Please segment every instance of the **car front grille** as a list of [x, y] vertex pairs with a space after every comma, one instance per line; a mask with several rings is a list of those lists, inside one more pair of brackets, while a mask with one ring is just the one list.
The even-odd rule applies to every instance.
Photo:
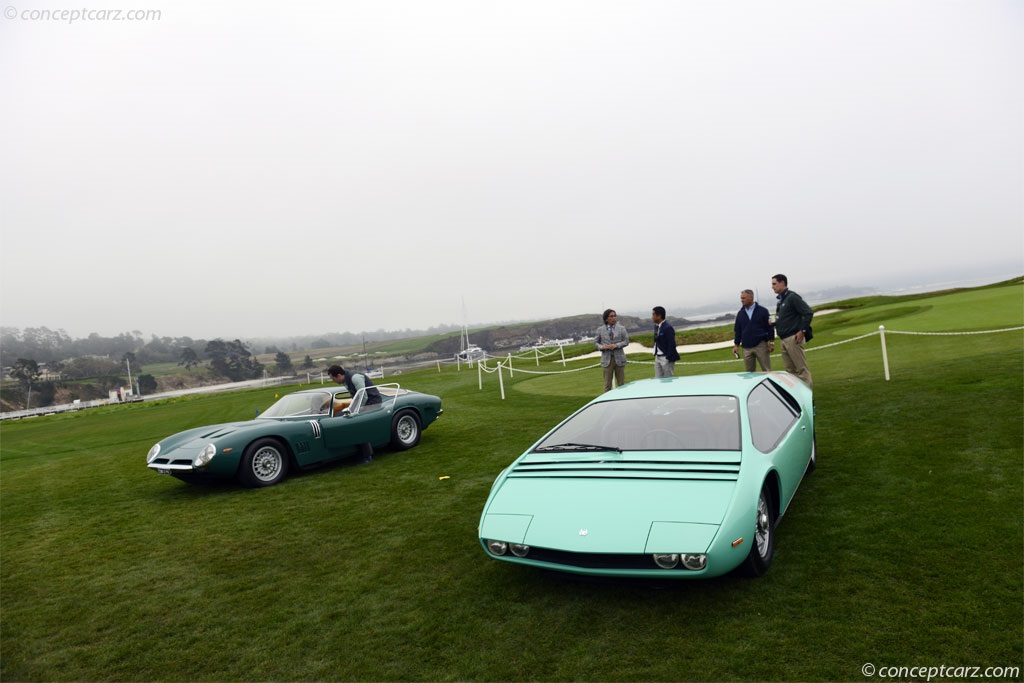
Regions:
[[521, 462], [507, 476], [520, 478], [537, 477], [598, 478], [617, 478], [737, 481], [740, 466], [739, 453], [733, 460], [663, 460], [655, 458], [647, 459], [612, 460], [604, 459], [564, 461], [543, 461], [533, 460]]
[[659, 570], [651, 555], [628, 554], [592, 553], [582, 553], [531, 547], [527, 555], [527, 559], [558, 565], [590, 569], [606, 569], [615, 570], [640, 569]]

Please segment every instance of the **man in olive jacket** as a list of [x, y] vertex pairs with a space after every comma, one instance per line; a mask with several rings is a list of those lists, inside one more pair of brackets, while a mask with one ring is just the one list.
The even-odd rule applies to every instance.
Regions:
[[813, 311], [799, 295], [788, 288], [788, 278], [782, 274], [776, 274], [771, 281], [772, 290], [776, 293], [778, 301], [776, 315], [775, 330], [781, 341], [781, 354], [786, 371], [795, 375], [813, 389], [811, 374], [806, 361], [804, 346], [810, 333]]

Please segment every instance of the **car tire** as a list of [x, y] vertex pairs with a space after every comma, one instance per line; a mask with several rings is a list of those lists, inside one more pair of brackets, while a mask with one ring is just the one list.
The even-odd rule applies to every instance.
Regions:
[[286, 477], [288, 469], [288, 456], [281, 444], [274, 439], [264, 438], [254, 442], [247, 447], [243, 456], [238, 476], [240, 481], [244, 486], [252, 488], [270, 486], [278, 483]]
[[743, 563], [738, 567], [741, 574], [750, 577], [760, 577], [768, 571], [772, 563], [775, 549], [775, 535], [776, 513], [767, 481], [762, 487], [757, 506], [755, 529], [751, 550]]
[[812, 448], [811, 455], [809, 460], [805, 471], [804, 476], [806, 476], [812, 473], [816, 470], [817, 451], [816, 450], [816, 436], [812, 436]]
[[391, 434], [391, 446], [397, 450], [409, 450], [418, 444], [422, 430], [420, 420], [415, 411], [408, 410], [398, 412], [393, 419]]

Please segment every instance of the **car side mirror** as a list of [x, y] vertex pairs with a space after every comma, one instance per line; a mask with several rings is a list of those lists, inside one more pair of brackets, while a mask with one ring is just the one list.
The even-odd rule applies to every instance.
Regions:
[[340, 415], [344, 417], [347, 417], [351, 415], [351, 410], [347, 407], [342, 409]]

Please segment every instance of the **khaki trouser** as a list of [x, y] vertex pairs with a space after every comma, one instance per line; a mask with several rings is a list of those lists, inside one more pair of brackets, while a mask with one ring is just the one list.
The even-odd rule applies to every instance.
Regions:
[[626, 366], [622, 365], [616, 365], [613, 357], [609, 365], [603, 367], [604, 387], [605, 392], [612, 390], [612, 378], [614, 373], [616, 386], [622, 386], [625, 382], [624, 371]]
[[785, 369], [799, 378], [810, 387], [813, 388], [811, 374], [807, 364], [804, 349], [804, 343], [797, 343], [795, 334], [787, 338], [781, 339], [781, 353]]
[[770, 354], [767, 341], [763, 341], [754, 347], [748, 348], [743, 348], [743, 356], [746, 372], [754, 372], [756, 368], [755, 362], [759, 362], [763, 371], [767, 372], [771, 372], [771, 365]]

